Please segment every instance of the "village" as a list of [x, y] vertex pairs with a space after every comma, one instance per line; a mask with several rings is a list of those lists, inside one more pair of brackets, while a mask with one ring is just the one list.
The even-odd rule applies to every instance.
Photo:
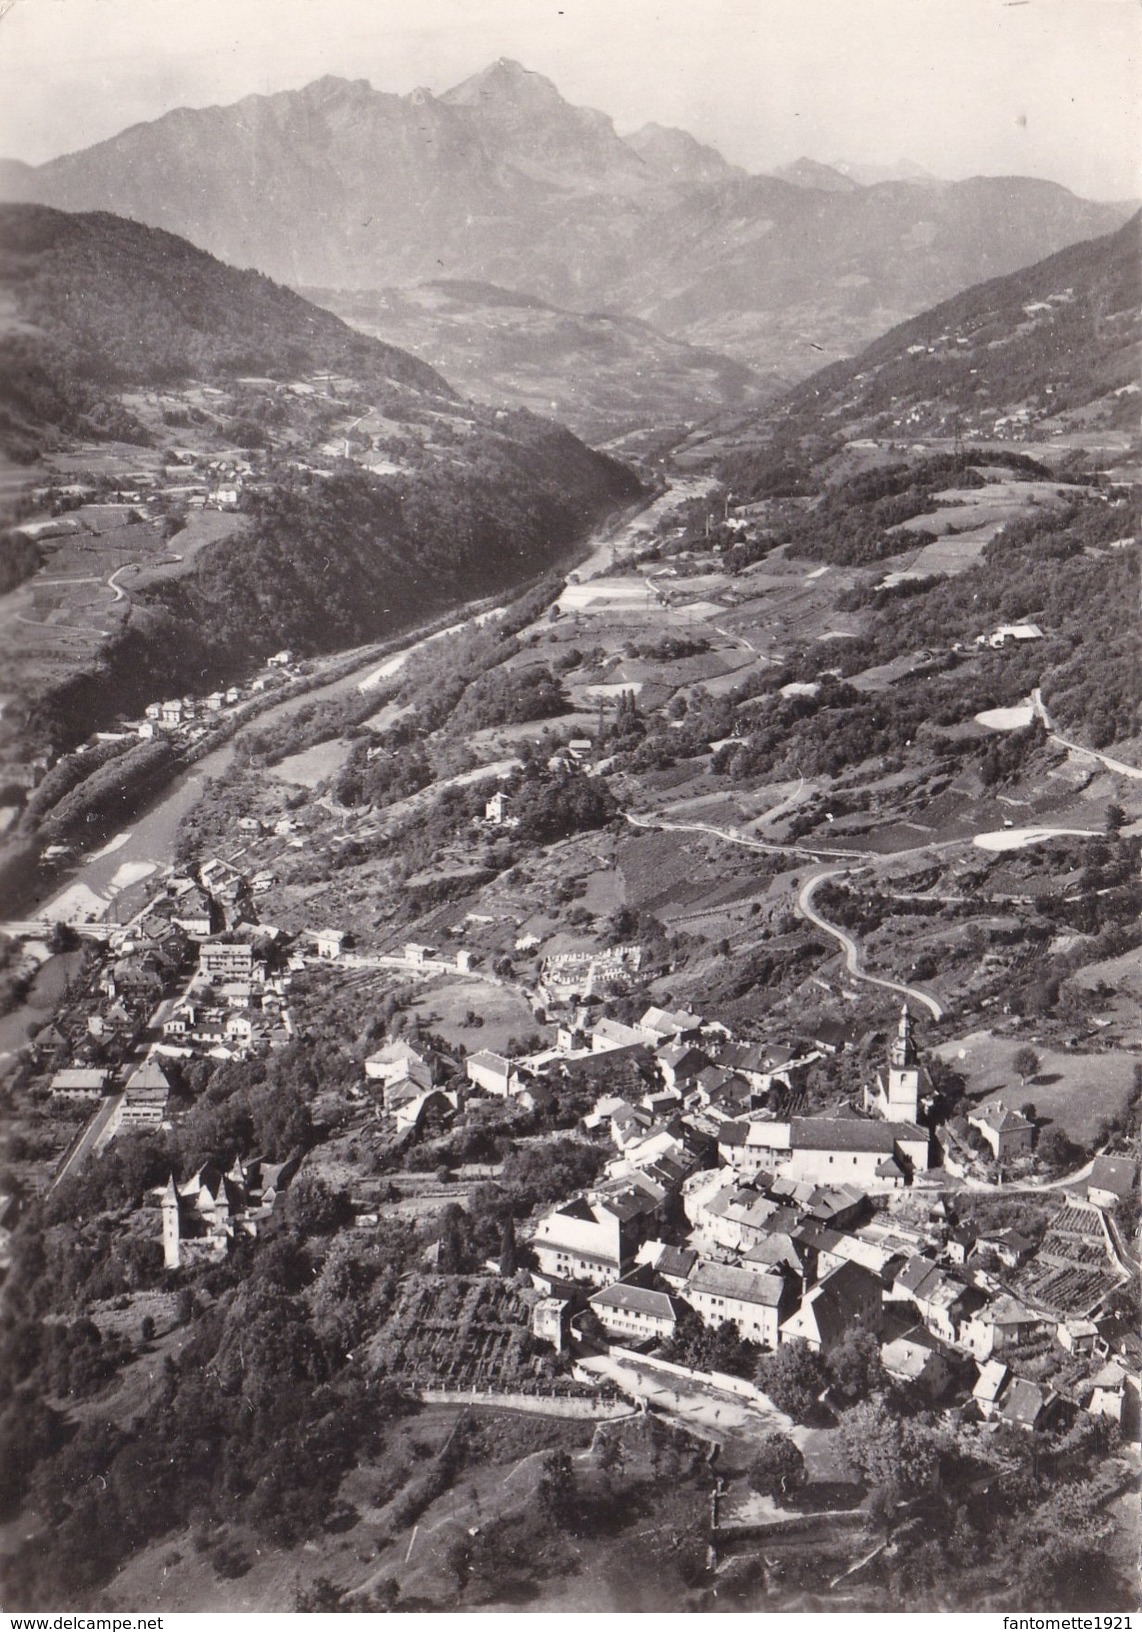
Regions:
[[[1137, 1161], [1121, 1137], [1073, 1173], [1052, 1179], [1037, 1157], [1034, 1107], [1011, 1095], [956, 1115], [930, 1072], [906, 1001], [875, 1073], [858, 1094], [806, 1105], [808, 1073], [844, 1053], [852, 1033], [826, 1022], [784, 1042], [738, 1041], [729, 1027], [691, 1012], [652, 1005], [627, 1022], [609, 1013], [638, 980], [643, 948], [631, 943], [545, 958], [528, 999], [553, 1041], [513, 1056], [488, 1048], [447, 1051], [414, 1029], [367, 1053], [340, 1109], [356, 1143], [373, 1140], [394, 1180], [351, 1179], [357, 1230], [380, 1217], [384, 1187], [423, 1222], [471, 1194], [447, 1153], [493, 1114], [520, 1150], [556, 1131], [580, 1148], [596, 1178], [518, 1220], [509, 1254], [490, 1258], [480, 1273], [511, 1284], [507, 1305], [556, 1362], [522, 1380], [477, 1363], [462, 1341], [430, 1360], [414, 1341], [401, 1352], [416, 1386], [518, 1394], [547, 1385], [586, 1398], [605, 1384], [645, 1406], [673, 1378], [679, 1334], [696, 1320], [713, 1334], [732, 1329], [745, 1357], [805, 1348], [825, 1359], [859, 1330], [875, 1341], [884, 1376], [932, 1408], [1037, 1432], [1071, 1425], [1080, 1414], [1112, 1423], [1125, 1442], [1139, 1439], [1139, 1364], [1131, 1212]], [[188, 872], [171, 871], [133, 917], [86, 946], [86, 993], [37, 1038], [24, 1089], [62, 1140], [47, 1189], [79, 1176], [120, 1138], [178, 1127], [189, 1065], [241, 1062], [289, 1047], [296, 1030], [290, 989], [297, 979], [336, 982], [380, 970], [430, 991], [435, 980], [495, 979], [463, 945], [446, 952], [412, 941], [387, 953], [355, 952], [352, 936], [334, 927], [289, 934], [258, 919], [262, 877], [215, 858]], [[323, 1147], [274, 1159], [240, 1148], [194, 1173], [173, 1173], [147, 1200], [168, 1273], [218, 1262], [262, 1228], [297, 1171], [326, 1172]], [[738, 1401], [753, 1383], [704, 1367], [683, 1368], [695, 1384]], [[425, 1266], [440, 1274], [441, 1243], [429, 1234]], [[503, 822], [506, 808], [500, 794], [488, 801], [485, 822]], [[415, 1178], [440, 1153], [435, 1190]], [[503, 1159], [473, 1171], [494, 1182]], [[1018, 1228], [1019, 1201], [1026, 1202], [1030, 1228]], [[775, 1409], [754, 1387], [758, 1409]]]

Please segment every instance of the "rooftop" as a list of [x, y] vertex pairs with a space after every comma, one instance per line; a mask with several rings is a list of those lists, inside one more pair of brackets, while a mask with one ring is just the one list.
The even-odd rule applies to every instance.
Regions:
[[755, 1272], [742, 1268], [717, 1264], [710, 1261], [701, 1261], [693, 1271], [687, 1284], [688, 1291], [770, 1307], [779, 1306], [784, 1290], [784, 1282], [780, 1275]]

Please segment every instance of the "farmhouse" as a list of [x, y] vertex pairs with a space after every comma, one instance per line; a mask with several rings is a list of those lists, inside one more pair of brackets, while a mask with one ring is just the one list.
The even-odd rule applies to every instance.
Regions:
[[1029, 622], [1000, 625], [993, 632], [976, 637], [975, 644], [988, 646], [994, 649], [1002, 649], [1009, 641], [1018, 645], [1043, 639], [1043, 632], [1036, 624]]
[[465, 1068], [468, 1079], [486, 1092], [505, 1098], [510, 1094], [513, 1075], [512, 1061], [489, 1050], [482, 1050], [468, 1057]]
[[1030, 1152], [1034, 1136], [1034, 1125], [1020, 1113], [1010, 1109], [999, 1099], [988, 1105], [970, 1112], [967, 1117], [969, 1126], [975, 1128], [991, 1150], [994, 1158], [998, 1161], [1010, 1159]]

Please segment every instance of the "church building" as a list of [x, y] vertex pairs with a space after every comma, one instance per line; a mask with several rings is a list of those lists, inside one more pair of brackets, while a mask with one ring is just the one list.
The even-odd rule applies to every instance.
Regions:
[[877, 1071], [874, 1087], [865, 1087], [863, 1097], [864, 1108], [889, 1121], [918, 1123], [921, 1102], [934, 1091], [927, 1071], [920, 1061], [912, 1035], [910, 1013], [906, 1002], [902, 1008], [897, 1034], [889, 1049], [887, 1072]]

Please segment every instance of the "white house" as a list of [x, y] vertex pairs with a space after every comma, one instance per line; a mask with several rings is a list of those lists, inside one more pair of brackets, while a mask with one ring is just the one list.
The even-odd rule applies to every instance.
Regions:
[[503, 1056], [488, 1050], [481, 1050], [467, 1058], [465, 1068], [468, 1079], [486, 1092], [502, 1097], [508, 1097], [512, 1090], [513, 1070], [512, 1062]]
[[485, 821], [495, 826], [515, 827], [519, 826], [519, 819], [510, 814], [511, 795], [500, 789], [485, 802]]
[[728, 1320], [736, 1326], [741, 1337], [771, 1349], [777, 1347], [782, 1309], [786, 1299], [786, 1284], [781, 1274], [774, 1271], [761, 1271], [700, 1260], [691, 1272], [684, 1289], [684, 1297], [707, 1326], [717, 1326]]
[[791, 1124], [786, 1121], [734, 1119], [723, 1122], [718, 1129], [718, 1153], [721, 1160], [747, 1179], [762, 1171], [771, 1171], [788, 1160], [791, 1143]]
[[641, 1238], [636, 1219], [626, 1216], [628, 1210], [578, 1196], [560, 1205], [540, 1219], [531, 1244], [543, 1273], [561, 1281], [585, 1281], [597, 1287], [606, 1286], [620, 1279], [632, 1265]]
[[364, 1067], [366, 1078], [386, 1085], [404, 1080], [409, 1076], [409, 1065], [415, 1062], [426, 1067], [429, 1063], [425, 1055], [406, 1041], [399, 1038], [390, 1042], [366, 1058]]
[[668, 1293], [648, 1288], [628, 1280], [621, 1280], [590, 1296], [589, 1303], [601, 1321], [608, 1335], [620, 1340], [633, 1339], [640, 1342], [649, 1339], [665, 1341], [673, 1336], [678, 1321], [678, 1301]]

